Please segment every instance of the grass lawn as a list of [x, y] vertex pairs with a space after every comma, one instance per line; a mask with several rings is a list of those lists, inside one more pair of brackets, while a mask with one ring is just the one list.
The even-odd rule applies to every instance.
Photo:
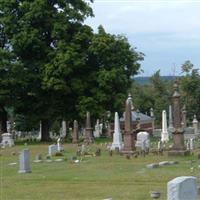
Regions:
[[[189, 176], [193, 175], [199, 177], [200, 173], [200, 168], [197, 167], [200, 165], [200, 160], [197, 160], [197, 155], [185, 157], [167, 157], [167, 155], [160, 156], [151, 154], [145, 157], [132, 158], [129, 160], [122, 156], [114, 154], [111, 158], [103, 145], [103, 147], [99, 144], [93, 144], [91, 149], [95, 150], [99, 146], [102, 150], [102, 155], [99, 157], [90, 157], [84, 158], [80, 164], [72, 164], [70, 161], [70, 157], [76, 154], [77, 145], [67, 144], [64, 145], [65, 152], [63, 157], [68, 159], [62, 162], [56, 162], [48, 163], [44, 162], [40, 163], [33, 163], [36, 154], [42, 154], [44, 159], [48, 151], [48, 144], [36, 144], [34, 145], [27, 145], [30, 150], [31, 158], [30, 158], [32, 173], [26, 174], [18, 174], [18, 165], [9, 166], [8, 164], [12, 162], [18, 162], [18, 153], [26, 146], [18, 145], [12, 148], [1, 149], [0, 164], [0, 175], [1, 179], [0, 188], [0, 199], [3, 200], [85, 200], [100, 200], [111, 197], [115, 200], [146, 200], [151, 199], [149, 193], [151, 191], [156, 190], [161, 192], [161, 197], [159, 199], [166, 200], [166, 196], [167, 182], [178, 176]], [[180, 162], [176, 165], [160, 167], [156, 169], [147, 169], [146, 164], [163, 161], [167, 160], [175, 160]], [[191, 162], [189, 161], [196, 159], [196, 163], [192, 163], [195, 171], [191, 172]], [[53, 161], [59, 157], [52, 157]], [[12, 152], [16, 152], [16, 155], [12, 155]]]

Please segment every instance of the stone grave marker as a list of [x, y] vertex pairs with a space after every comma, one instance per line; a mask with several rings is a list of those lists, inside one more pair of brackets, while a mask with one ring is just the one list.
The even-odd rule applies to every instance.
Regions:
[[12, 138], [12, 134], [8, 133], [4, 133], [3, 135], [2, 133], [2, 140], [1, 145], [5, 147], [7, 146], [10, 147], [14, 146], [14, 140]]
[[142, 131], [138, 133], [137, 136], [136, 146], [139, 147], [144, 151], [148, 151], [150, 147], [150, 144], [149, 133], [144, 131]]
[[197, 178], [192, 176], [180, 176], [182, 177], [178, 177], [168, 182], [167, 187], [167, 200], [197, 200]]
[[18, 173], [29, 173], [31, 172], [29, 160], [29, 149], [25, 149], [20, 153], [19, 160], [19, 169]]
[[57, 154], [55, 153], [59, 151], [58, 150], [57, 145], [56, 145], [52, 144], [54, 145], [49, 145], [48, 150], [48, 154], [51, 156], [55, 154]]

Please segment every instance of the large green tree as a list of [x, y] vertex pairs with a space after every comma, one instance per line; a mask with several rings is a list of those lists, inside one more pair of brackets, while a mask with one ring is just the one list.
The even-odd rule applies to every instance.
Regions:
[[[17, 95], [17, 102], [15, 102], [15, 111], [23, 114], [34, 120], [36, 122], [40, 120], [42, 121], [42, 140], [48, 140], [49, 138], [48, 130], [50, 122], [57, 114], [61, 110], [60, 106], [61, 98], [63, 103], [65, 98], [68, 94], [68, 87], [63, 88], [65, 92], [62, 96], [61, 92], [56, 93], [52, 88], [46, 88], [47, 82], [46, 78], [47, 68], [50, 69], [56, 66], [62, 71], [63, 67], [66, 73], [70, 72], [74, 63], [67, 65], [69, 58], [75, 62], [77, 61], [80, 55], [76, 49], [76, 45], [72, 41], [74, 36], [79, 34], [80, 40], [84, 35], [82, 23], [87, 16], [92, 16], [92, 11], [87, 2], [80, 0], [31, 0], [33, 1], [25, 0], [12, 1], [1, 0], [0, 5], [0, 9], [1, 17], [0, 26], [4, 28], [5, 37], [8, 42], [9, 53], [15, 55], [15, 60], [12, 62], [20, 61], [23, 71], [25, 81]], [[54, 88], [61, 89], [59, 83], [67, 80], [63, 80], [63, 76], [60, 76], [57, 84], [53, 78], [49, 78], [49, 81], [54, 83]], [[69, 108], [71, 103], [73, 106], [73, 102], [67, 102]], [[73, 59], [70, 58], [74, 55]]]
[[123, 111], [124, 101], [127, 96], [127, 91], [131, 85], [131, 77], [137, 73], [140, 67], [139, 61], [143, 59], [143, 54], [132, 48], [124, 36], [118, 36], [106, 33], [103, 27], [99, 25], [98, 32], [99, 33], [93, 34], [87, 26], [83, 26], [81, 31], [84, 35], [79, 33], [74, 35], [72, 42], [72, 46], [68, 46], [61, 50], [60, 54], [65, 56], [65, 63], [59, 63], [59, 61], [55, 62], [55, 64], [50, 66], [46, 66], [45, 71], [45, 86], [56, 91], [68, 91], [68, 101], [73, 101], [74, 104], [67, 104], [75, 111], [73, 113], [79, 113], [80, 119], [85, 116], [86, 111], [90, 111], [93, 117], [102, 117], [108, 110], [112, 112], [115, 111]]

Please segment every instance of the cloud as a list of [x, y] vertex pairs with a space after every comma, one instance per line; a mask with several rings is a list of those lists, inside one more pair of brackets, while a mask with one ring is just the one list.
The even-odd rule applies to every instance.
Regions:
[[98, 26], [102, 24], [107, 31], [114, 34], [123, 34], [127, 36], [131, 44], [147, 55], [142, 65], [144, 69], [148, 73], [156, 67], [161, 67], [164, 73], [170, 73], [171, 69], [169, 67], [172, 63], [176, 63], [180, 66], [184, 61], [190, 58], [193, 63], [199, 65], [198, 56], [196, 52], [200, 52], [200, 25], [199, 21], [200, 17], [200, 1], [194, 0], [143, 0], [137, 1], [139, 0], [96, 0], [92, 5], [93, 11], [94, 9], [95, 18], [87, 19], [86, 23], [92, 26], [96, 32]]

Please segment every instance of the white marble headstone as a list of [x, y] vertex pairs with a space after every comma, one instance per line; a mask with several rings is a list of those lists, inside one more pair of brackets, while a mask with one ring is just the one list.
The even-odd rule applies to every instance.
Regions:
[[48, 149], [48, 153], [50, 156], [56, 154], [54, 153], [58, 152], [58, 149], [57, 145], [52, 144], [54, 145], [49, 145]]
[[29, 173], [31, 172], [29, 160], [29, 149], [23, 149], [21, 153], [20, 152], [19, 161], [19, 169], [18, 173]]
[[182, 177], [178, 177], [168, 182], [167, 187], [167, 200], [197, 200], [197, 178], [192, 176], [180, 176]]
[[2, 133], [2, 140], [1, 145], [5, 147], [5, 146], [9, 146], [10, 147], [14, 146], [14, 140], [12, 138], [12, 134], [8, 133], [4, 133], [3, 135]]
[[150, 148], [150, 142], [149, 133], [144, 131], [142, 131], [138, 133], [137, 136], [136, 146], [141, 148], [142, 150], [146, 150]]

